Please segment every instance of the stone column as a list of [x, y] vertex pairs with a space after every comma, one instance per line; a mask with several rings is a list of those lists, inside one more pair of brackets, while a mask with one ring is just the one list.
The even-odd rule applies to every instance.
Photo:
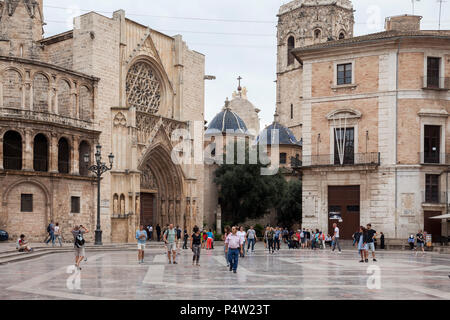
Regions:
[[23, 153], [22, 151], [23, 157], [23, 170], [26, 171], [33, 171], [33, 150], [32, 131], [28, 128], [25, 132], [25, 139], [23, 142]]
[[3, 170], [4, 169], [3, 164], [3, 132], [0, 132], [0, 170]]
[[50, 148], [50, 172], [53, 173], [58, 173], [58, 137], [56, 133], [52, 133], [51, 135]]
[[71, 147], [72, 153], [71, 157], [72, 161], [72, 167], [71, 165], [72, 170], [71, 174], [74, 175], [79, 175], [79, 140], [81, 139], [77, 136], [73, 136], [72, 143], [72, 149]]

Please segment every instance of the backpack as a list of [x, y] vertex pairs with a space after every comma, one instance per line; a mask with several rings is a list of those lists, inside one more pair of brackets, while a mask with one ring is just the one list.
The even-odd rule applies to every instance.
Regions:
[[51, 227], [50, 223], [47, 227], [47, 232], [50, 233], [51, 231]]
[[85, 241], [81, 232], [79, 232], [77, 236], [75, 238], [75, 246], [79, 248], [83, 246], [85, 243]]

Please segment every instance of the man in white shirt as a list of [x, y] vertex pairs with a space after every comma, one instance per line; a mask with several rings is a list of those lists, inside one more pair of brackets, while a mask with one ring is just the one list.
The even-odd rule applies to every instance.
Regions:
[[232, 227], [232, 231], [231, 232], [227, 237], [225, 241], [225, 252], [228, 256], [228, 260], [230, 267], [230, 271], [237, 272], [238, 263], [239, 257], [239, 251], [242, 255], [243, 249], [243, 244], [242, 239], [241, 237], [237, 235], [236, 227]]
[[[241, 226], [239, 231], [237, 231], [237, 234], [241, 240], [243, 244], [243, 248], [245, 248], [246, 238], [246, 232], [245, 232], [243, 227]], [[243, 251], [240, 253], [240, 255], [243, 259], [245, 256], [245, 250], [241, 250]]]
[[336, 223], [333, 224], [334, 231], [334, 235], [332, 239], [333, 241], [333, 245], [332, 252], [334, 252], [335, 248], [338, 247], [339, 253], [343, 253], [342, 252], [339, 242], [339, 228], [338, 228]]

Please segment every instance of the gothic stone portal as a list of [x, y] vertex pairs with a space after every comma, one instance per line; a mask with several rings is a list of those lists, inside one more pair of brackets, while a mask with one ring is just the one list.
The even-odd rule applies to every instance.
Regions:
[[140, 209], [140, 221], [144, 226], [151, 225], [155, 227], [158, 223], [162, 228], [167, 224], [173, 223], [176, 226], [184, 227], [185, 221], [182, 211], [182, 178], [181, 169], [176, 166], [171, 160], [169, 152], [162, 146], [157, 146], [150, 151], [149, 155], [141, 169], [141, 186]]

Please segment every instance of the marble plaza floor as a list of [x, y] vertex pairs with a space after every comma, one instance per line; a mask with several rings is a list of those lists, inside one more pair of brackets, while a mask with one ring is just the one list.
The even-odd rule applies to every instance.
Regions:
[[137, 263], [136, 253], [132, 251], [86, 253], [89, 258], [78, 275], [73, 270], [73, 253], [59, 253], [31, 260], [0, 266], [0, 299], [132, 299], [136, 300], [179, 299], [187, 300], [232, 299], [250, 299], [279, 300], [294, 299], [317, 300], [340, 299], [405, 299], [409, 300], [424, 299], [450, 299], [450, 255], [433, 253], [419, 254], [395, 251], [377, 253], [378, 262], [359, 263], [356, 250], [344, 250], [342, 254], [332, 253], [328, 250], [313, 251], [309, 250], [289, 250], [285, 247], [273, 255], [267, 253], [260, 242], [254, 252], [239, 260], [238, 274], [230, 273], [226, 266], [222, 246], [210, 251], [201, 250], [201, 267], [193, 267], [191, 250], [182, 251], [178, 258], [178, 265], [169, 265], [163, 249], [154, 247], [146, 251], [146, 262], [141, 265]]

